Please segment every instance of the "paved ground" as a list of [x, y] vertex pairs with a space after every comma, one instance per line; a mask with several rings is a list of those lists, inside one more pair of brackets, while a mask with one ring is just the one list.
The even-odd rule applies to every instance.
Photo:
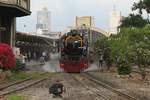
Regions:
[[150, 80], [150, 76], [147, 76], [147, 80], [148, 78], [149, 80], [143, 81], [139, 78], [141, 77], [139, 74], [135, 73], [130, 74], [133, 76], [131, 78], [125, 77], [118, 77], [117, 73], [111, 73], [98, 71], [96, 72], [89, 72], [93, 75], [102, 81], [112, 86], [113, 87], [117, 88], [119, 91], [123, 91], [136, 97], [140, 99], [138, 100], [150, 100]]

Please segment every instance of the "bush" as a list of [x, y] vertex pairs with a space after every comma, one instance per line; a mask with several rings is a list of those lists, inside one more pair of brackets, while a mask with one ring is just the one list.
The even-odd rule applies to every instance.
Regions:
[[7, 70], [11, 69], [15, 67], [15, 63], [16, 63], [14, 54], [13, 53], [12, 49], [9, 45], [2, 43], [0, 43], [0, 68], [6, 70]]
[[117, 66], [117, 70], [119, 75], [129, 75], [131, 72], [131, 68], [127, 63], [123, 62], [119, 63]]

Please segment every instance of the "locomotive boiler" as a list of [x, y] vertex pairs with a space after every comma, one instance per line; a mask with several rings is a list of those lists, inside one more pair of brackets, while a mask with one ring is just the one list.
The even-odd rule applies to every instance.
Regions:
[[87, 44], [85, 40], [84, 34], [83, 34], [77, 30], [71, 30], [71, 31], [67, 33], [62, 37], [61, 41], [62, 45], [61, 48], [61, 52], [60, 67], [66, 72], [81, 72], [88, 68], [87, 50]]

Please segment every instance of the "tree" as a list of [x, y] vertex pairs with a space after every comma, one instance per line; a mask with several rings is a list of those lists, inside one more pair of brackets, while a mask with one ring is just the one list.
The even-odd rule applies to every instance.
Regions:
[[144, 8], [143, 1], [141, 0], [137, 3], [135, 1], [132, 8], [133, 12], [135, 10], [139, 10], [139, 14], [142, 15], [143, 12], [142, 11]]
[[137, 15], [131, 14], [127, 17], [125, 17], [122, 21], [122, 23], [120, 27], [124, 27], [137, 28], [141, 28], [148, 24], [147, 20], [143, 19], [141, 15]]
[[117, 70], [118, 74], [124, 75], [129, 74], [130, 76], [131, 71], [131, 67], [129, 61], [130, 60], [128, 55], [130, 48], [129, 50], [129, 45], [128, 45], [129, 43], [128, 38], [129, 34], [123, 32], [121, 28], [121, 33], [116, 36], [117, 37], [112, 37], [110, 42], [111, 46], [111, 56], [113, 59], [113, 63], [114, 61], [116, 68], [117, 66]]
[[129, 51], [128, 53], [129, 57], [127, 58], [130, 58], [130, 63], [134, 63], [134, 64], [138, 65], [138, 67], [140, 72], [140, 76], [141, 74], [142, 79], [145, 79], [146, 74], [145, 73], [145, 68], [149, 66], [150, 64], [150, 59], [149, 61], [150, 55], [150, 46], [149, 48], [150, 42], [150, 34], [149, 36], [150, 32], [150, 28], [149, 30], [147, 27], [145, 27], [141, 29], [128, 29], [130, 28], [126, 29], [128, 28], [122, 30], [122, 31], [125, 35], [127, 32], [128, 36], [128, 41], [129, 41], [128, 45], [129, 45], [128, 51]]
[[147, 15], [147, 19], [150, 24], [149, 13], [150, 15], [150, 0], [143, 0], [143, 4], [145, 11], [146, 9]]
[[[135, 64], [137, 65], [141, 75], [142, 79], [145, 79], [145, 68], [149, 66], [150, 66], [150, 29], [150, 25], [146, 25], [146, 26], [142, 28], [138, 28], [122, 27], [120, 32], [118, 35], [107, 38], [108, 37], [101, 37], [95, 44], [95, 51], [96, 51], [98, 55], [99, 53], [104, 55], [104, 59], [106, 63], [111, 65], [112, 63], [116, 65], [117, 67], [118, 74], [123, 74], [123, 75], [132, 73], [131, 72], [131, 67], [134, 63]], [[108, 64], [107, 67], [109, 67]]]
[[112, 61], [111, 52], [111, 48], [109, 46], [109, 44], [107, 48], [105, 48], [104, 52], [103, 56], [104, 54], [103, 58], [106, 64], [107, 68], [107, 70], [110, 70], [110, 68], [112, 65]]
[[109, 43], [109, 38], [108, 38], [104, 36], [103, 36], [99, 38], [98, 41], [97, 40], [94, 46], [95, 49], [97, 53], [98, 57], [98, 59], [102, 58], [100, 57], [103, 56], [103, 61], [105, 61], [107, 68], [107, 70], [109, 70], [112, 64], [111, 51]]
[[133, 12], [134, 11], [138, 10], [140, 15], [144, 14], [143, 13], [142, 10], [145, 10], [147, 13], [147, 21], [150, 22], [149, 19], [150, 21], [149, 17], [150, 11], [150, 0], [140, 0], [140, 1], [136, 3], [135, 1], [132, 8]]
[[150, 56], [150, 52], [146, 46], [144, 42], [139, 42], [141, 43], [135, 43], [137, 44], [133, 45], [133, 50], [132, 48], [133, 55], [131, 55], [135, 58], [133, 58], [134, 60], [134, 62], [137, 66], [138, 64], [138, 66], [142, 79], [145, 79], [146, 74], [145, 69], [147, 66], [149, 62], [149, 60], [148, 60]]

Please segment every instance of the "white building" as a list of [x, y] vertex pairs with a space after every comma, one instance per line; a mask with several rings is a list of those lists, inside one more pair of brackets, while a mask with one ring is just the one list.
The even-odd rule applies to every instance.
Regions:
[[36, 30], [37, 34], [45, 34], [50, 33], [51, 29], [51, 15], [50, 11], [47, 10], [47, 8], [43, 8], [42, 10], [37, 12], [37, 19]]
[[110, 33], [113, 34], [117, 34], [119, 30], [118, 28], [121, 24], [122, 16], [121, 17], [121, 12], [114, 10], [110, 13]]

